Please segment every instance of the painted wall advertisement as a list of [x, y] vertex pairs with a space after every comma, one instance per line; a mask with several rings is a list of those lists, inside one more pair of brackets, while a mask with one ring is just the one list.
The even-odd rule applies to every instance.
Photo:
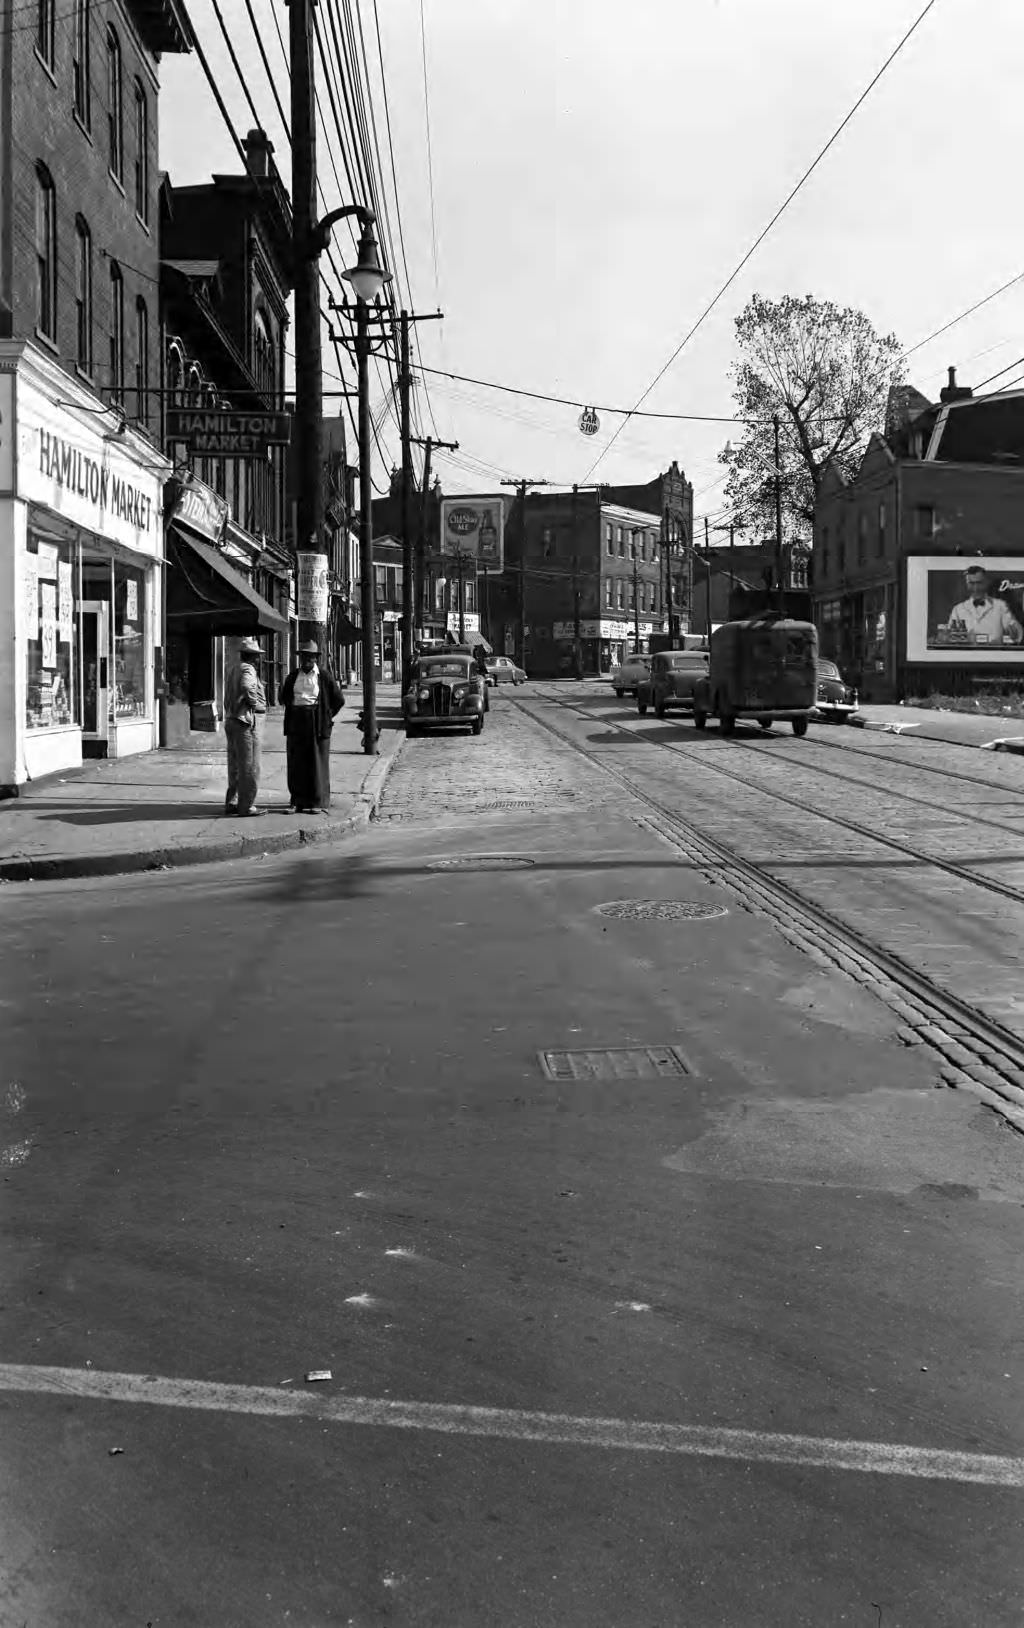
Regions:
[[481, 498], [462, 498], [441, 500], [441, 550], [444, 555], [456, 556], [460, 554], [473, 560], [479, 567], [498, 572], [503, 571], [504, 553], [504, 508], [500, 498], [494, 495]]
[[915, 556], [907, 560], [907, 661], [962, 665], [1024, 663], [1024, 556], [987, 556], [971, 558], [944, 556]]
[[302, 620], [325, 624], [328, 616], [329, 589], [328, 584], [328, 557], [323, 553], [298, 553], [297, 558], [297, 615]]

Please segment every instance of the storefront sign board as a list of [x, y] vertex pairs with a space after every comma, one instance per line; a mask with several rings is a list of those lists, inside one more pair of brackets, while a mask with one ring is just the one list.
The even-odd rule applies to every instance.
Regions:
[[297, 558], [297, 612], [299, 619], [325, 625], [327, 620], [329, 596], [328, 577], [328, 557], [323, 553], [298, 553]]
[[227, 409], [171, 408], [166, 413], [166, 433], [169, 440], [186, 442], [194, 452], [200, 455], [232, 458], [266, 456], [272, 446], [288, 446], [291, 438], [292, 415], [288, 413], [242, 412]]
[[15, 476], [14, 461], [15, 434], [14, 395], [15, 376], [13, 372], [3, 370], [0, 374], [0, 493], [13, 493]]
[[207, 540], [215, 544], [219, 544], [230, 513], [230, 507], [227, 501], [201, 481], [193, 480], [183, 489], [172, 513], [172, 521], [194, 531]]

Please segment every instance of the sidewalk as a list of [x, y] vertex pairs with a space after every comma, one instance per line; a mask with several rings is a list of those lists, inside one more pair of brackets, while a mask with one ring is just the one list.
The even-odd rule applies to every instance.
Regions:
[[859, 712], [849, 720], [850, 726], [979, 748], [1024, 755], [1024, 719], [973, 713], [963, 713], [897, 705], [877, 705], [865, 703]]
[[377, 757], [365, 756], [356, 722], [362, 700], [358, 686], [346, 691], [346, 706], [336, 719], [332, 740], [332, 806], [328, 815], [289, 815], [281, 710], [271, 710], [264, 724], [259, 805], [267, 811], [261, 819], [225, 818], [226, 754], [224, 734], [194, 734], [184, 746], [117, 760], [91, 760], [78, 769], [22, 787], [19, 797], [0, 802], [0, 881], [46, 880], [143, 871], [274, 853], [306, 844], [338, 840], [372, 818], [403, 739], [399, 686], [378, 685], [379, 748]]

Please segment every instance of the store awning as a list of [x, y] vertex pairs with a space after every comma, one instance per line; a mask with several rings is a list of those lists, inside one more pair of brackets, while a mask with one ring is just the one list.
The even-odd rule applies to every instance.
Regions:
[[361, 629], [355, 625], [347, 614], [339, 608], [335, 613], [336, 619], [334, 626], [335, 637], [338, 644], [347, 646], [359, 643], [361, 639]]
[[288, 621], [269, 602], [262, 598], [216, 549], [194, 537], [172, 528], [168, 534], [168, 559], [172, 569], [167, 576], [167, 620], [171, 629], [184, 629], [190, 626], [202, 627], [215, 635], [254, 632], [260, 629], [287, 633]]

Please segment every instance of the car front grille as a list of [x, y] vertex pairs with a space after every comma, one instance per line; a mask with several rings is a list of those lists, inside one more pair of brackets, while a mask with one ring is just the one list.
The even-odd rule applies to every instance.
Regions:
[[435, 717], [449, 716], [452, 711], [452, 688], [444, 683], [436, 683], [431, 686], [431, 708]]

